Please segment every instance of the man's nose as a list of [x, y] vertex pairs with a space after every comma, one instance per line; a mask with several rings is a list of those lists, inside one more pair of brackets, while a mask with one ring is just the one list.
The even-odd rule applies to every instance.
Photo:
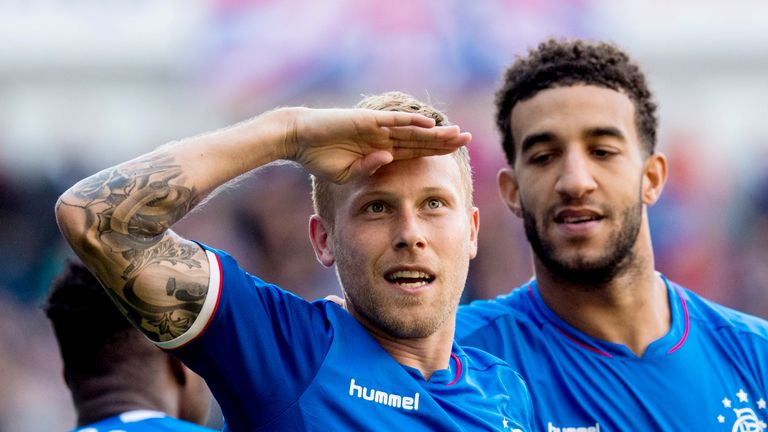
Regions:
[[425, 247], [427, 243], [423, 224], [425, 223], [419, 216], [415, 210], [402, 211], [397, 221], [396, 234], [394, 238], [394, 247], [397, 249], [420, 249]]
[[590, 169], [590, 164], [586, 154], [576, 151], [569, 151], [563, 157], [560, 170], [555, 188], [557, 193], [572, 198], [580, 198], [593, 191], [597, 188], [597, 184]]

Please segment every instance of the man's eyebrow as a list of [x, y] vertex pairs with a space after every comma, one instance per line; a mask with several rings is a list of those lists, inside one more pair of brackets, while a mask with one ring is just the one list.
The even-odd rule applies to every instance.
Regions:
[[585, 131], [584, 136], [588, 138], [605, 137], [613, 137], [617, 138], [621, 140], [626, 140], [626, 136], [620, 129], [610, 126], [604, 127], [597, 127], [591, 128]]
[[430, 187], [426, 187], [421, 189], [420, 192], [425, 195], [431, 195], [444, 193], [449, 192], [450, 188], [443, 186], [434, 186]]
[[[614, 137], [626, 142], [626, 136], [620, 129], [612, 126], [601, 126], [587, 129], [583, 134], [585, 138], [608, 137]], [[554, 141], [556, 138], [554, 134], [550, 132], [542, 132], [529, 135], [524, 138], [521, 145], [521, 153], [524, 153], [528, 151], [537, 144]]]
[[367, 189], [369, 190], [360, 191], [357, 193], [352, 194], [352, 201], [355, 202], [362, 201], [366, 201], [372, 199], [385, 199], [389, 198], [393, 195], [384, 190], [378, 189]]
[[526, 136], [523, 140], [521, 146], [521, 153], [525, 153], [531, 149], [534, 145], [544, 142], [552, 142], [555, 138], [554, 134], [547, 132], [543, 132], [541, 133], [536, 133]]
[[[352, 202], [359, 203], [370, 200], [378, 200], [391, 201], [399, 199], [400, 194], [383, 189], [371, 189], [352, 196]], [[451, 188], [437, 184], [436, 186], [426, 186], [418, 189], [418, 194], [423, 196], [444, 194], [449, 192]]]

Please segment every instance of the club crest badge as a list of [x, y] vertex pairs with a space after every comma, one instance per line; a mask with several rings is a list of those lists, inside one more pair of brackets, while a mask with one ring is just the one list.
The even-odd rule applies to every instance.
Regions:
[[717, 423], [730, 426], [730, 432], [768, 432], [768, 426], [764, 420], [766, 413], [766, 401], [762, 397], [755, 402], [756, 406], [750, 401], [750, 396], [742, 389], [735, 393], [736, 400], [732, 400], [727, 396], [722, 399], [723, 410], [721, 414], [717, 416]]

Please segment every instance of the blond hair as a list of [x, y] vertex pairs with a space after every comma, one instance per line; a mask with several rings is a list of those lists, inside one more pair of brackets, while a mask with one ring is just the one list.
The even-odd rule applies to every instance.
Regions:
[[[359, 108], [386, 111], [394, 111], [420, 114], [435, 120], [436, 126], [447, 126], [451, 124], [445, 114], [439, 111], [429, 104], [422, 102], [410, 95], [399, 91], [391, 91], [380, 94], [365, 96], [354, 108]], [[334, 214], [332, 189], [333, 183], [312, 176], [312, 197], [314, 212], [328, 222], [332, 229]], [[467, 203], [470, 207], [473, 202], [473, 186], [472, 171], [469, 154], [464, 146], [451, 154], [456, 160], [461, 172], [461, 176], [464, 183], [467, 195]]]

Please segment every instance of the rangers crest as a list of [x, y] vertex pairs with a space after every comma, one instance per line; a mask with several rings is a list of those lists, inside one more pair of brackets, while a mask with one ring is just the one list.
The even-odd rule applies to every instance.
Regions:
[[[725, 411], [716, 417], [719, 424], [731, 425], [730, 432], [761, 432], [768, 431], [768, 426], [763, 419], [766, 409], [766, 401], [762, 398], [756, 401], [757, 409], [759, 414], [755, 412], [749, 400], [749, 396], [743, 389], [739, 389], [739, 391], [735, 394], [738, 400], [734, 402], [726, 396], [721, 402]], [[733, 415], [729, 414], [733, 411]]]

